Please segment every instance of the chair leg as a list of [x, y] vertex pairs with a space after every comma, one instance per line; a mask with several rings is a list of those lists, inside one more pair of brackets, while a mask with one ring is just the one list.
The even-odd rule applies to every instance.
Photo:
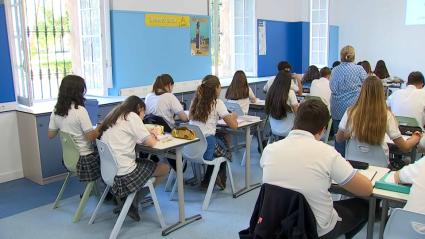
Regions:
[[82, 199], [81, 199], [78, 207], [77, 210], [74, 215], [73, 222], [74, 223], [78, 222], [80, 219], [82, 212], [83, 211], [85, 207], [95, 184], [95, 181], [93, 181], [88, 183], [85, 189]]
[[130, 207], [135, 197], [136, 193], [137, 192], [134, 192], [127, 196], [127, 198], [122, 208], [118, 218], [110, 235], [109, 239], [116, 239], [119, 232], [126, 217]]
[[104, 191], [94, 211], [92, 214], [92, 215], [88, 223], [89, 224], [93, 224], [94, 221], [98, 211], [103, 203], [106, 196], [110, 188], [110, 186], [107, 186]]
[[176, 174], [174, 170], [172, 168], [169, 173], [169, 174], [165, 187], [165, 191], [167, 192], [171, 191], [171, 188], [173, 184], [172, 184], [175, 178], [176, 178]]
[[231, 169], [231, 163], [227, 160], [226, 159], [227, 168], [230, 182], [231, 186], [232, 193], [234, 194], [235, 192], [235, 188], [234, 184], [233, 177]]
[[57, 197], [54, 203], [53, 208], [54, 209], [58, 207], [59, 207], [59, 201], [60, 201], [62, 197], [66, 187], [69, 181], [69, 179], [71, 175], [71, 174], [72, 173], [68, 172], [63, 184], [59, 193], [57, 196]]
[[[209, 204], [213, 190], [215, 185], [215, 181], [216, 181], [220, 166], [220, 163], [215, 163], [212, 175], [211, 176], [209, 184], [205, 198], [203, 203], [202, 210], [207, 210], [209, 206]], [[219, 162], [218, 158], [217, 160], [216, 158], [217, 162]]]
[[173, 187], [170, 194], [170, 199], [169, 197], [170, 201], [173, 200], [175, 194], [177, 190], [177, 181], [176, 179], [173, 185]]
[[[245, 166], [246, 158], [246, 151], [244, 151], [243, 157], [241, 162], [241, 166]], [[252, 143], [252, 141], [253, 135], [250, 135], [250, 139]], [[248, 150], [250, 150], [249, 148]]]
[[161, 209], [160, 208], [159, 202], [157, 198], [155, 190], [153, 185], [149, 180], [147, 184], [147, 185], [149, 188], [150, 192], [154, 205], [160, 225], [162, 229], [165, 229], [166, 226]]

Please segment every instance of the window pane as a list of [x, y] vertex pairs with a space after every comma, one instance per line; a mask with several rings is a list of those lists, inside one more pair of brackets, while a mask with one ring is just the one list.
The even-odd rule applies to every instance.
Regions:
[[244, 16], [244, 0], [234, 0], [234, 11], [235, 9], [234, 17], [237, 18], [243, 18]]
[[243, 37], [239, 36], [235, 36], [235, 54], [243, 54], [244, 50], [244, 46]]

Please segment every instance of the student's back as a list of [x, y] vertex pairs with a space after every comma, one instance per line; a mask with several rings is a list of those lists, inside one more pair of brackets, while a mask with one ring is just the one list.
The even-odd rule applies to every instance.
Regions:
[[330, 108], [330, 102], [331, 92], [329, 84], [329, 79], [331, 74], [331, 70], [327, 67], [323, 67], [320, 71], [321, 78], [319, 79], [313, 80], [310, 89], [310, 95], [320, 97], [325, 104]]
[[398, 180], [396, 178], [396, 183], [397, 181], [404, 184], [412, 184], [412, 187], [410, 191], [409, 197], [404, 209], [415, 212], [425, 214], [425, 206], [424, 202], [425, 194], [425, 159], [423, 158], [414, 163], [404, 167], [398, 172]]
[[244, 114], [248, 114], [250, 103], [251, 102], [255, 102], [256, 98], [251, 88], [249, 87], [245, 73], [242, 71], [236, 71], [234, 75], [231, 83], [229, 87], [226, 92], [225, 98], [226, 98], [228, 102], [236, 103], [241, 107], [242, 111]]

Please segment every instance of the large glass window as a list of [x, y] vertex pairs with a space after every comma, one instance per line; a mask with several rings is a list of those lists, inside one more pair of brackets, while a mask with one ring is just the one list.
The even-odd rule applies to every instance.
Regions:
[[328, 39], [329, 35], [328, 24], [328, 18], [329, 0], [310, 0], [310, 65], [315, 65], [319, 67], [327, 66], [328, 56]]
[[8, 14], [8, 24], [11, 41], [14, 76], [15, 83], [17, 87], [18, 102], [27, 105], [32, 105], [33, 101], [48, 100], [57, 97], [61, 79], [68, 74], [78, 74], [85, 78], [89, 94], [98, 95], [104, 95], [104, 79], [109, 77], [104, 74], [111, 72], [104, 69], [108, 67], [105, 63], [110, 58], [105, 48], [109, 48], [107, 39], [109, 32], [103, 34], [108, 27], [103, 27], [105, 20], [104, 12], [105, 8], [109, 10], [109, 0], [11, 0], [6, 2]]

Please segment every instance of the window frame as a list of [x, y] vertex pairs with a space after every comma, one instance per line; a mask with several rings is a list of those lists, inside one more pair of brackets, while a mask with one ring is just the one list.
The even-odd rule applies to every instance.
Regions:
[[[309, 65], [314, 65], [320, 68], [324, 67], [328, 65], [329, 53], [329, 8], [330, 0], [310, 0], [309, 12], [310, 14], [310, 21], [309, 52]], [[317, 12], [315, 11], [319, 12], [319, 17], [321, 12], [325, 11], [325, 22], [319, 22], [317, 23], [314, 21], [313, 12]], [[320, 29], [318, 32], [318, 36], [314, 36], [313, 26], [325, 25], [325, 36], [320, 35]], [[326, 39], [325, 42], [324, 49], [320, 49], [320, 40], [318, 43], [319, 48], [317, 51], [313, 44], [315, 39]], [[314, 53], [319, 53], [319, 60], [317, 61], [313, 59]], [[325, 2], [326, 7], [322, 9], [322, 2]], [[324, 53], [323, 54], [324, 59], [320, 59], [320, 53]], [[319, 8], [314, 8], [315, 3], [318, 3]], [[318, 64], [323, 60], [323, 64]]]

